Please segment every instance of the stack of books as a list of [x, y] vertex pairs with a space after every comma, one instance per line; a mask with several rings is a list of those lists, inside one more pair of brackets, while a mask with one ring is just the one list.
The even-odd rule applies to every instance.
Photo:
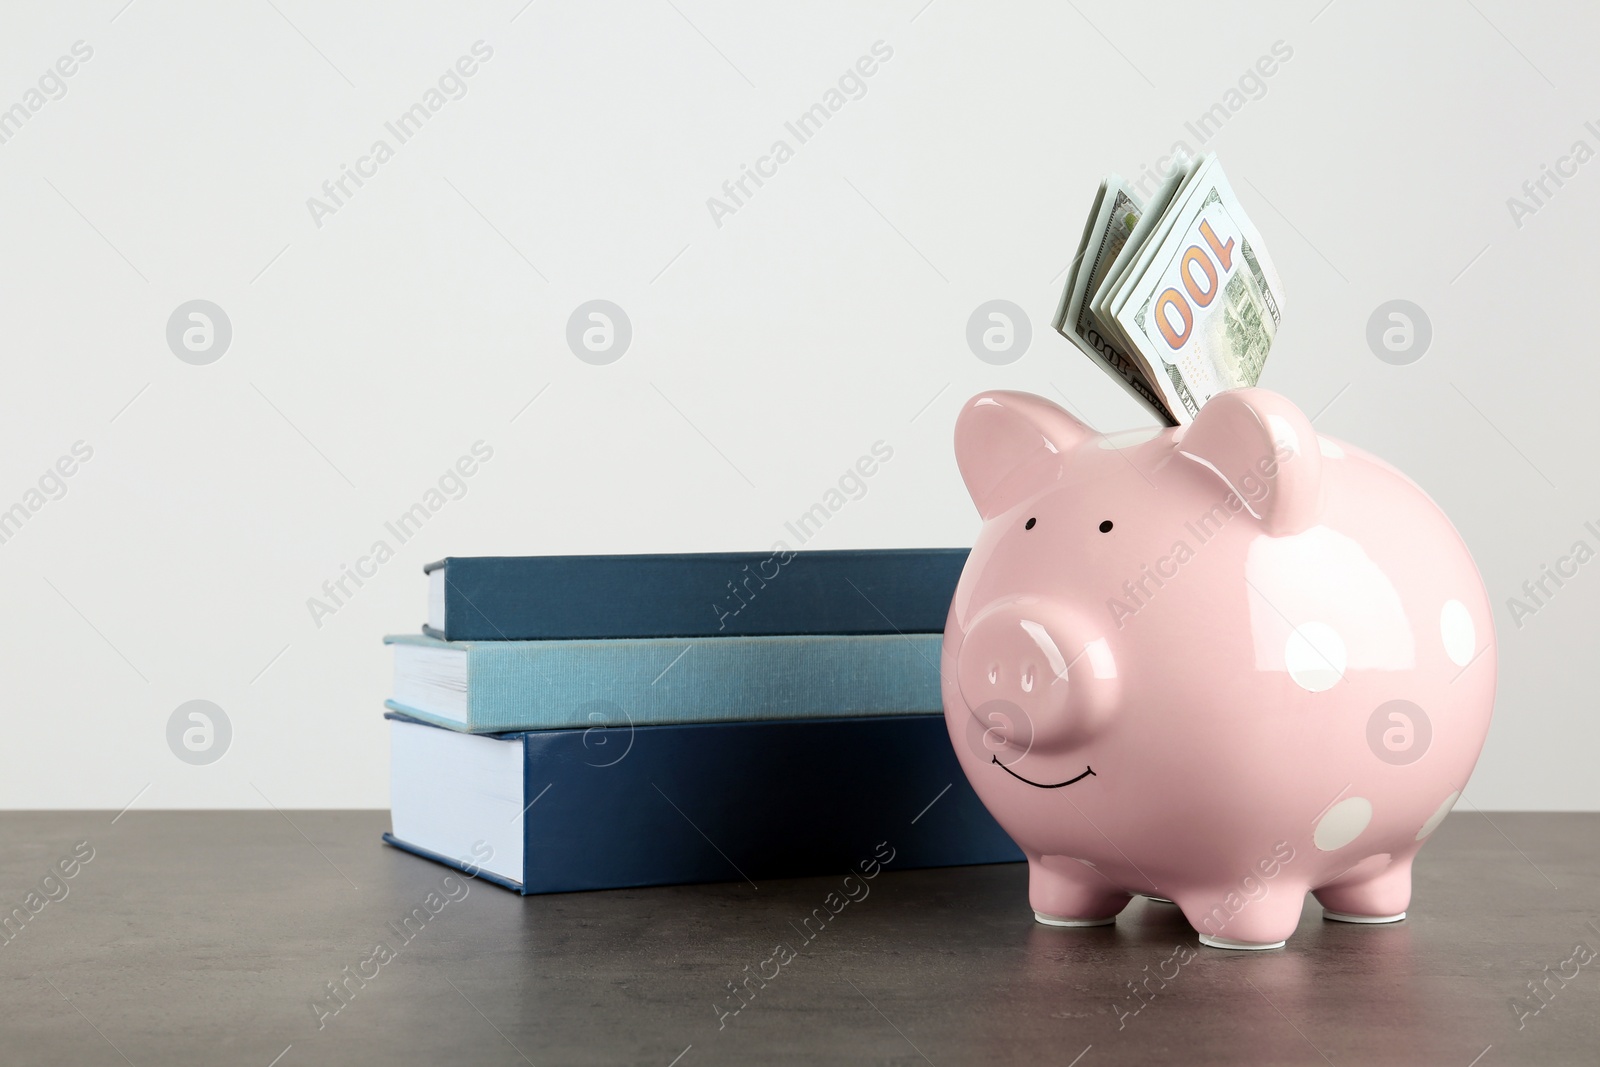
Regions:
[[528, 893], [833, 874], [890, 854], [894, 869], [1015, 861], [1023, 855], [982, 807], [957, 763], [941, 711], [939, 664], [943, 625], [967, 551], [938, 549], [670, 555], [450, 558], [428, 566], [428, 621], [421, 634], [387, 637], [395, 658], [390, 720], [392, 845]]

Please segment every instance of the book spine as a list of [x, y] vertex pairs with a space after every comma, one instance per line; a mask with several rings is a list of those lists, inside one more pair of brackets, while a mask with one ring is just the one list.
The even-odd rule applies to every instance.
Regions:
[[940, 713], [942, 708], [939, 671], [941, 634], [880, 636], [821, 635], [688, 640], [474, 642], [468, 646], [468, 710], [466, 730], [478, 732], [666, 724]]
[[450, 640], [514, 640], [837, 634], [941, 633], [968, 552], [964, 549], [795, 553], [787, 550], [764, 553], [669, 556], [601, 557], [451, 558], [446, 565], [446, 634]]

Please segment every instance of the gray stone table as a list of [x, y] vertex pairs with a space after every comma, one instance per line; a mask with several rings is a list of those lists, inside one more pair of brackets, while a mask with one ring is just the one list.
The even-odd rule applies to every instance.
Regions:
[[[110, 1065], [627, 1064], [1078, 1064], [1437, 1064], [1446, 1067], [1600, 1063], [1600, 939], [1600, 815], [1454, 813], [1419, 857], [1411, 919], [1390, 927], [1326, 923], [1309, 897], [1298, 932], [1285, 950], [1251, 954], [1202, 949], [1176, 909], [1137, 899], [1112, 928], [1062, 931], [1032, 922], [1022, 865], [883, 873], [807, 942], [798, 927], [842, 882], [836, 877], [521, 898], [379, 844], [385, 812], [185, 813], [0, 813], [0, 902], [14, 913], [0, 940], [0, 1064]], [[799, 950], [786, 964], [767, 963], [780, 942]], [[729, 987], [760, 971], [773, 977], [749, 982], [741, 1001]]]

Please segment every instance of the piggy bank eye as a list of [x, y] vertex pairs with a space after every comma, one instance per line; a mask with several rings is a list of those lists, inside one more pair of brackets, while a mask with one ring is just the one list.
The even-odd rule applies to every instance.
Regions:
[[1110, 532], [1113, 527], [1112, 521], [1108, 519], [1101, 522], [1098, 527], [1099, 531], [1103, 533]]
[[1025, 529], [1030, 530], [1034, 527], [1037, 521], [1035, 517], [1030, 517], [1025, 524]]

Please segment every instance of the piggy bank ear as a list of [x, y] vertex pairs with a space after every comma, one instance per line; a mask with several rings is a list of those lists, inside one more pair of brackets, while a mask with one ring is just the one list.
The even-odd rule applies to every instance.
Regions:
[[1183, 433], [1178, 446], [1180, 453], [1207, 468], [1237, 494], [1251, 513], [1275, 536], [1296, 533], [1316, 523], [1321, 513], [1322, 458], [1318, 440], [1309, 420], [1288, 399], [1264, 389], [1250, 388], [1223, 392], [1210, 399]]
[[1013, 505], [1057, 476], [1062, 456], [1094, 432], [1058, 406], [1038, 396], [1022, 392], [996, 391], [980, 394], [967, 402], [957, 419], [955, 430], [955, 455], [968, 492], [985, 520]]

